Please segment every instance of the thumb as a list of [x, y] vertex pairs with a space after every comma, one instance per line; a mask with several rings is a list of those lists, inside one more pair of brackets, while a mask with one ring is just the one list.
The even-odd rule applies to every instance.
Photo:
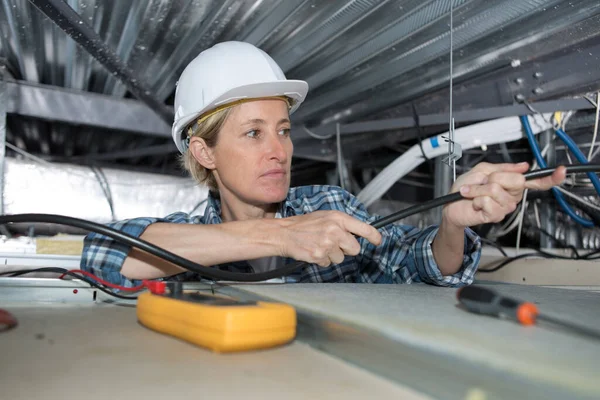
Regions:
[[499, 170], [499, 171], [504, 172], [519, 172], [523, 173], [527, 171], [529, 168], [529, 163], [527, 162], [522, 162], [516, 164], [512, 163], [508, 163], [498, 164]]

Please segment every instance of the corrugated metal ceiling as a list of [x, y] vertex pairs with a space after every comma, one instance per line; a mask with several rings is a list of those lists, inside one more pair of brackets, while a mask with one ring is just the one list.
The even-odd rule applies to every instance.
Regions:
[[[256, 44], [272, 55], [290, 78], [307, 80], [311, 89], [308, 99], [295, 116], [298, 121], [314, 125], [335, 121], [367, 120], [380, 116], [407, 115], [406, 103], [418, 99], [427, 105], [428, 96], [438, 95], [449, 83], [449, 9], [453, 6], [454, 22], [454, 78], [460, 83], [511, 70], [511, 61], [518, 59], [524, 64], [567, 48], [576, 51], [579, 44], [593, 40], [597, 45], [599, 36], [600, 1], [594, 0], [494, 0], [346, 0], [342, 1], [294, 0], [216, 1], [206, 0], [67, 0], [68, 4], [84, 19], [151, 90], [159, 100], [171, 103], [177, 77], [188, 62], [202, 50], [221, 40], [242, 40]], [[27, 0], [1, 0], [0, 19], [0, 55], [6, 59], [9, 69], [17, 79], [121, 97], [127, 94], [127, 88]], [[45, 127], [53, 132], [47, 152], [57, 151], [64, 128]], [[590, 68], [599, 68], [598, 54], [590, 54]], [[444, 102], [428, 100], [439, 112], [445, 109]], [[556, 97], [567, 93], [563, 89], [546, 93], [545, 97]], [[110, 151], [109, 142], [94, 147]], [[155, 138], [145, 144], [160, 143]], [[500, 105], [505, 99], [489, 105]], [[88, 145], [93, 147], [91, 136]]]

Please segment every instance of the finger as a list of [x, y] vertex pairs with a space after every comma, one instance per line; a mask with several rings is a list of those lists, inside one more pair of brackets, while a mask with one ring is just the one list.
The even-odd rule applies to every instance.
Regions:
[[481, 171], [470, 174], [468, 181], [466, 183], [466, 184], [475, 185], [480, 185], [487, 184], [489, 180], [489, 176], [488, 174]]
[[517, 163], [484, 163], [477, 164], [473, 169], [474, 170], [481, 171], [487, 174], [490, 174], [494, 172], [513, 172], [522, 173], [526, 172], [529, 168], [529, 164], [527, 162]]
[[566, 169], [564, 166], [560, 166], [554, 171], [552, 175], [546, 177], [540, 178], [526, 182], [525, 187], [529, 189], [540, 190], [547, 190], [564, 182], [566, 175]]
[[339, 247], [343, 252], [344, 254], [352, 256], [356, 256], [360, 253], [361, 247], [355, 236], [349, 233], [345, 232], [339, 239]]
[[323, 252], [323, 255], [319, 257], [314, 257], [313, 255], [313, 259], [310, 262], [314, 263], [320, 266], [321, 267], [328, 267], [331, 263], [331, 261], [327, 253]]
[[466, 174], [461, 176], [452, 186], [450, 192], [451, 193], [458, 192], [463, 185], [480, 185], [488, 183], [488, 175], [481, 171], [471, 171]]
[[340, 217], [340, 220], [344, 229], [348, 232], [366, 239], [371, 243], [375, 245], [379, 245], [382, 239], [381, 234], [377, 229], [372, 226], [346, 214], [342, 214]]
[[339, 264], [343, 262], [345, 257], [344, 253], [338, 248], [337, 249], [333, 249], [328, 253], [328, 257], [331, 262], [331, 264]]
[[483, 185], [466, 185], [461, 188], [461, 195], [466, 198], [474, 199], [478, 197], [490, 197], [497, 203], [503, 207], [510, 207], [515, 201], [512, 195], [505, 190], [500, 184], [494, 182]]
[[313, 247], [310, 252], [310, 258], [309, 262], [314, 263], [322, 267], [328, 267], [331, 262], [329, 258], [328, 254], [333, 245], [331, 239], [325, 238], [322, 243]]
[[486, 196], [478, 197], [473, 200], [473, 206], [474, 210], [479, 212], [482, 218], [483, 223], [498, 222], [502, 221], [505, 216], [509, 212], [508, 209], [503, 207], [492, 199], [493, 198]]
[[497, 183], [507, 191], [514, 193], [519, 193], [524, 190], [526, 181], [524, 175], [520, 173], [508, 172], [496, 172], [489, 175], [489, 183]]

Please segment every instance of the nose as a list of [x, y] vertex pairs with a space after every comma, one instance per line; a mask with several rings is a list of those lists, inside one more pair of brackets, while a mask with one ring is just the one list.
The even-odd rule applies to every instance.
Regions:
[[277, 133], [271, 135], [267, 145], [267, 154], [269, 159], [278, 161], [279, 163], [283, 163], [287, 162], [288, 155], [286, 149], [286, 145], [285, 141], [290, 139], [282, 137]]

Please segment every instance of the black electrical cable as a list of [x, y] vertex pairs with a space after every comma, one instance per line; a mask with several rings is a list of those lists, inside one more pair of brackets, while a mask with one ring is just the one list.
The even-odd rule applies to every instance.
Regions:
[[[539, 249], [535, 249], [536, 253], [528, 253], [515, 256], [502, 260], [499, 264], [492, 268], [488, 269], [478, 269], [479, 272], [487, 273], [496, 271], [519, 259], [530, 257], [540, 256], [543, 258], [551, 259], [574, 260], [586, 260], [590, 261], [599, 259], [598, 254], [600, 254], [600, 250], [596, 250], [585, 255], [581, 255], [575, 251], [573, 256], [566, 256], [550, 253]], [[502, 254], [506, 257], [508, 257], [508, 255], [501, 245], [495, 242], [485, 238], [481, 238], [482, 242], [493, 246], [499, 249]], [[569, 248], [573, 247], [573, 251], [575, 246], [564, 246]]]
[[595, 250], [580, 257], [581, 259], [586, 260], [595, 260], [600, 259], [600, 248], [599, 250]]
[[21, 223], [25, 222], [34, 223], [56, 223], [71, 226], [98, 233], [111, 238], [129, 246], [133, 246], [181, 267], [207, 277], [219, 280], [228, 280], [246, 282], [256, 282], [271, 279], [289, 274], [299, 267], [295, 264], [291, 264], [279, 269], [261, 273], [241, 273], [225, 271], [214, 268], [206, 267], [186, 259], [141, 239], [104, 225], [89, 221], [72, 217], [50, 214], [17, 214], [8, 216], [0, 216], [0, 224], [7, 223]]
[[377, 220], [371, 225], [378, 229], [383, 227], [389, 224], [415, 214], [423, 212], [436, 207], [440, 206], [463, 199], [463, 197], [458, 191], [426, 202], [397, 212]]
[[[423, 212], [436, 207], [440, 206], [463, 199], [463, 197], [458, 191], [426, 202], [400, 211], [378, 220], [373, 225], [374, 227], [379, 228], [417, 213]], [[584, 165], [572, 165], [566, 166], [567, 173], [594, 172], [600, 172], [600, 164], [586, 164]], [[523, 174], [527, 181], [541, 178], [552, 175], [556, 168], [546, 168], [532, 171]]]
[[[576, 173], [584, 173], [593, 172], [600, 173], [600, 164], [581, 164], [579, 165], [569, 165], [565, 166], [567, 170], [567, 174]], [[526, 180], [531, 180], [540, 178], [552, 175], [556, 168], [549, 167], [551, 168], [546, 168], [530, 171], [524, 174]]]
[[503, 261], [494, 267], [489, 269], [483, 269], [479, 268], [477, 272], [484, 273], [488, 273], [495, 272], [503, 268], [509, 264], [517, 260], [529, 257], [533, 257], [538, 256], [536, 257], [551, 258], [555, 258], [549, 256], [542, 253], [524, 253], [526, 254], [521, 254], [510, 258]]
[[600, 257], [590, 257], [594, 254], [600, 253], [600, 250], [590, 253], [584, 256], [575, 257], [571, 257], [563, 256], [545, 252], [541, 250], [537, 249], [535, 253], [527, 253], [514, 256], [504, 260], [492, 268], [486, 269], [479, 268], [477, 272], [484, 273], [488, 273], [495, 272], [505, 267], [511, 263], [517, 260], [529, 257], [540, 257], [548, 259], [580, 260], [585, 260], [590, 261], [600, 259]]
[[499, 250], [501, 254], [505, 257], [508, 257], [508, 255], [502, 246], [496, 242], [480, 236], [481, 242], [492, 246]]
[[136, 300], [138, 296], [127, 296], [118, 294], [108, 289], [99, 283], [94, 281], [93, 280], [81, 275], [79, 275], [66, 269], [57, 267], [42, 267], [42, 268], [23, 270], [16, 270], [0, 273], [0, 276], [9, 275], [11, 277], [15, 277], [31, 273], [39, 272], [58, 273], [71, 276], [78, 279], [103, 292], [111, 296], [122, 299], [131, 300]]
[[[225, 280], [245, 282], [257, 282], [287, 276], [308, 263], [302, 262], [296, 262], [270, 271], [259, 273], [241, 273], [225, 271], [200, 265], [150, 243], [104, 225], [81, 219], [65, 216], [50, 214], [17, 214], [0, 216], [0, 225], [11, 223], [53, 223], [72, 226], [104, 235], [120, 242], [140, 249], [202, 276], [218, 280]], [[463, 199], [461, 193], [457, 192], [406, 209], [375, 221], [372, 225], [377, 229], [417, 213]], [[566, 167], [567, 173], [600, 172], [600, 164], [587, 164], [583, 165], [570, 165]], [[529, 172], [524, 174], [525, 180], [530, 180], [550, 176], [556, 168], [546, 168]]]
[[555, 237], [546, 231], [542, 228], [535, 225], [529, 223], [528, 225], [533, 228], [537, 230], [543, 235], [551, 239], [562, 247], [570, 249], [573, 253], [574, 255], [573, 259], [578, 259], [581, 257], [576, 247], [565, 242]]

